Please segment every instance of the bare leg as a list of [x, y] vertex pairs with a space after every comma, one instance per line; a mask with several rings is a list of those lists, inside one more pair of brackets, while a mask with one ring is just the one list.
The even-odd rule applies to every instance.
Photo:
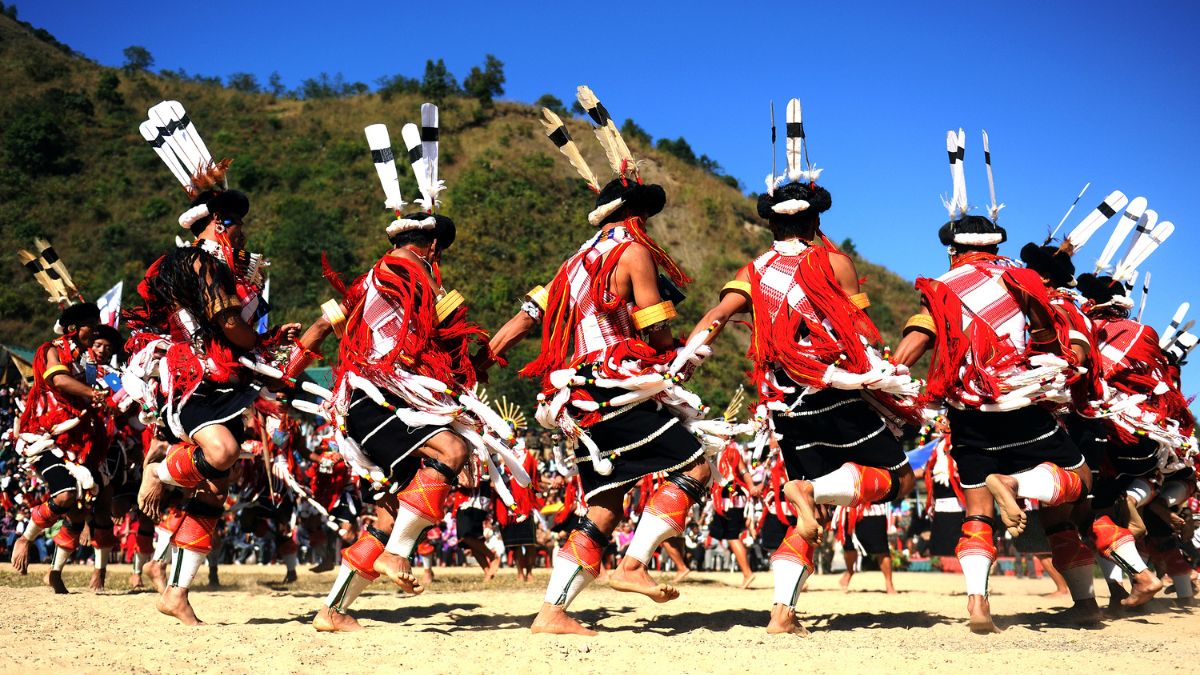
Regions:
[[677, 569], [676, 573], [672, 580], [672, 584], [677, 584], [690, 575], [691, 570], [686, 563], [680, 547], [676, 543], [676, 537], [663, 542], [662, 548], [667, 554], [675, 565]]
[[887, 594], [898, 594], [893, 583], [893, 578], [892, 559], [890, 553], [877, 555], [877, 560], [885, 581], [885, 590]]
[[1048, 554], [1037, 554], [1035, 557], [1040, 561], [1047, 574], [1054, 582], [1056, 587], [1054, 591], [1046, 594], [1045, 597], [1055, 597], [1068, 596], [1070, 592], [1064, 576], [1055, 567], [1053, 563], [1052, 556]]
[[986, 485], [988, 490], [994, 498], [1000, 510], [1000, 516], [1007, 528], [1010, 535], [1017, 536], [1025, 529], [1027, 518], [1025, 511], [1018, 502], [1016, 497], [1017, 483], [1015, 479], [1009, 476], [1000, 474], [991, 474], [986, 480]]
[[849, 585], [854, 573], [854, 568], [856, 564], [858, 556], [857, 551], [853, 548], [843, 548], [843, 556], [846, 569], [838, 583], [845, 592], [849, 592]]
[[744, 590], [749, 588], [755, 577], [750, 567], [747, 550], [743, 542], [739, 539], [730, 539], [728, 544], [735, 557], [735, 559], [743, 576], [743, 580], [740, 588]]

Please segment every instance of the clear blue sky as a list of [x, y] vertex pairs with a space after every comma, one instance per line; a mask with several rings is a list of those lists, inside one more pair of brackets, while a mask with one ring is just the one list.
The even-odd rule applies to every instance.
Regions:
[[[836, 239], [851, 236], [862, 253], [909, 278], [943, 271], [946, 261], [935, 232], [946, 216], [938, 197], [950, 189], [943, 137], [948, 128], [968, 130], [968, 185], [971, 202], [982, 210], [987, 197], [978, 132], [985, 127], [990, 135], [1003, 223], [1010, 231], [1009, 254], [1056, 222], [1085, 181], [1093, 184], [1068, 226], [1113, 189], [1147, 197], [1152, 208], [1179, 229], [1145, 267], [1155, 275], [1147, 322], [1160, 328], [1182, 300], [1200, 301], [1196, 255], [1200, 242], [1200, 212], [1197, 208], [1200, 82], [1199, 4], [1186, 2], [983, 2], [835, 3], [688, 2], [623, 4], [475, 2], [433, 3], [212, 1], [174, 6], [133, 0], [117, 3], [41, 0], [16, 2], [21, 18], [47, 29], [71, 47], [104, 64], [121, 65], [123, 48], [136, 44], [150, 49], [157, 67], [211, 75], [250, 71], [263, 81], [276, 70], [290, 87], [323, 71], [372, 84], [385, 74], [420, 76], [427, 58], [443, 58], [460, 80], [490, 52], [506, 63], [506, 99], [531, 101], [547, 91], [569, 101], [576, 84], [590, 83], [616, 118], [632, 117], [655, 137], [683, 135], [697, 151], [716, 159], [749, 190], [759, 190], [770, 168], [768, 102], [801, 97], [813, 162], [827, 169], [823, 181], [835, 198], [824, 227]], [[1102, 247], [1112, 223], [1080, 254], [1076, 266], [1087, 267]], [[1200, 366], [1193, 365], [1184, 388], [1199, 392]]]

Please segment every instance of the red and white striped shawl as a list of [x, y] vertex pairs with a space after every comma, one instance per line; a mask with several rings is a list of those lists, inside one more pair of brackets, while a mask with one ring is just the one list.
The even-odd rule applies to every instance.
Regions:
[[[575, 306], [579, 319], [574, 328], [574, 337], [572, 363], [578, 364], [602, 362], [609, 348], [637, 336], [631, 316], [631, 303], [618, 303], [610, 310], [599, 305], [593, 291], [596, 275], [605, 256], [623, 245], [635, 241], [624, 227], [618, 227], [590, 239], [578, 252], [564, 263], [562, 272], [568, 275], [571, 301]], [[602, 303], [612, 303], [618, 300], [609, 289], [605, 289]]]
[[1012, 265], [988, 263], [958, 265], [942, 275], [937, 279], [959, 298], [963, 306], [962, 319], [963, 330], [967, 331], [973, 321], [979, 320], [988, 325], [1002, 340], [1006, 340], [1018, 351], [1024, 351], [1026, 343], [1026, 319], [1021, 307], [1001, 277]]

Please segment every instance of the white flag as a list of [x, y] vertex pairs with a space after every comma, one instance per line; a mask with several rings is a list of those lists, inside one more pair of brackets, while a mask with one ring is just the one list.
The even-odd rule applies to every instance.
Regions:
[[121, 299], [123, 287], [123, 281], [120, 281], [101, 297], [96, 301], [100, 311], [101, 322], [106, 325], [114, 327], [118, 327], [120, 318], [121, 304]]

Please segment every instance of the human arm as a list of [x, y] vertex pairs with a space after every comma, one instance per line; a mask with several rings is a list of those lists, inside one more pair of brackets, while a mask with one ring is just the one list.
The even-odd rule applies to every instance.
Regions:
[[44, 377], [48, 385], [58, 393], [97, 403], [103, 401], [105, 397], [105, 392], [96, 390], [71, 376], [68, 367], [62, 363], [56, 349], [51, 348], [46, 350], [46, 369], [40, 376]]
[[[652, 307], [662, 302], [657, 279], [657, 268], [649, 251], [641, 245], [633, 244], [625, 251], [618, 262], [615, 282], [617, 295], [626, 298], [631, 298], [636, 306], [643, 309]], [[644, 331], [647, 343], [660, 353], [670, 350], [674, 345], [674, 339], [671, 333], [669, 323], [663, 321], [647, 327]]]
[[920, 312], [910, 319], [905, 328], [903, 336], [892, 356], [892, 362], [911, 367], [933, 344], [936, 338], [932, 315], [927, 308], [923, 305]]
[[689, 341], [699, 333], [713, 327], [713, 339], [718, 335], [725, 325], [734, 315], [750, 311], [752, 306], [748, 291], [749, 272], [743, 267], [735, 277], [735, 281], [728, 284], [724, 288], [719, 302], [700, 319], [689, 336]]

